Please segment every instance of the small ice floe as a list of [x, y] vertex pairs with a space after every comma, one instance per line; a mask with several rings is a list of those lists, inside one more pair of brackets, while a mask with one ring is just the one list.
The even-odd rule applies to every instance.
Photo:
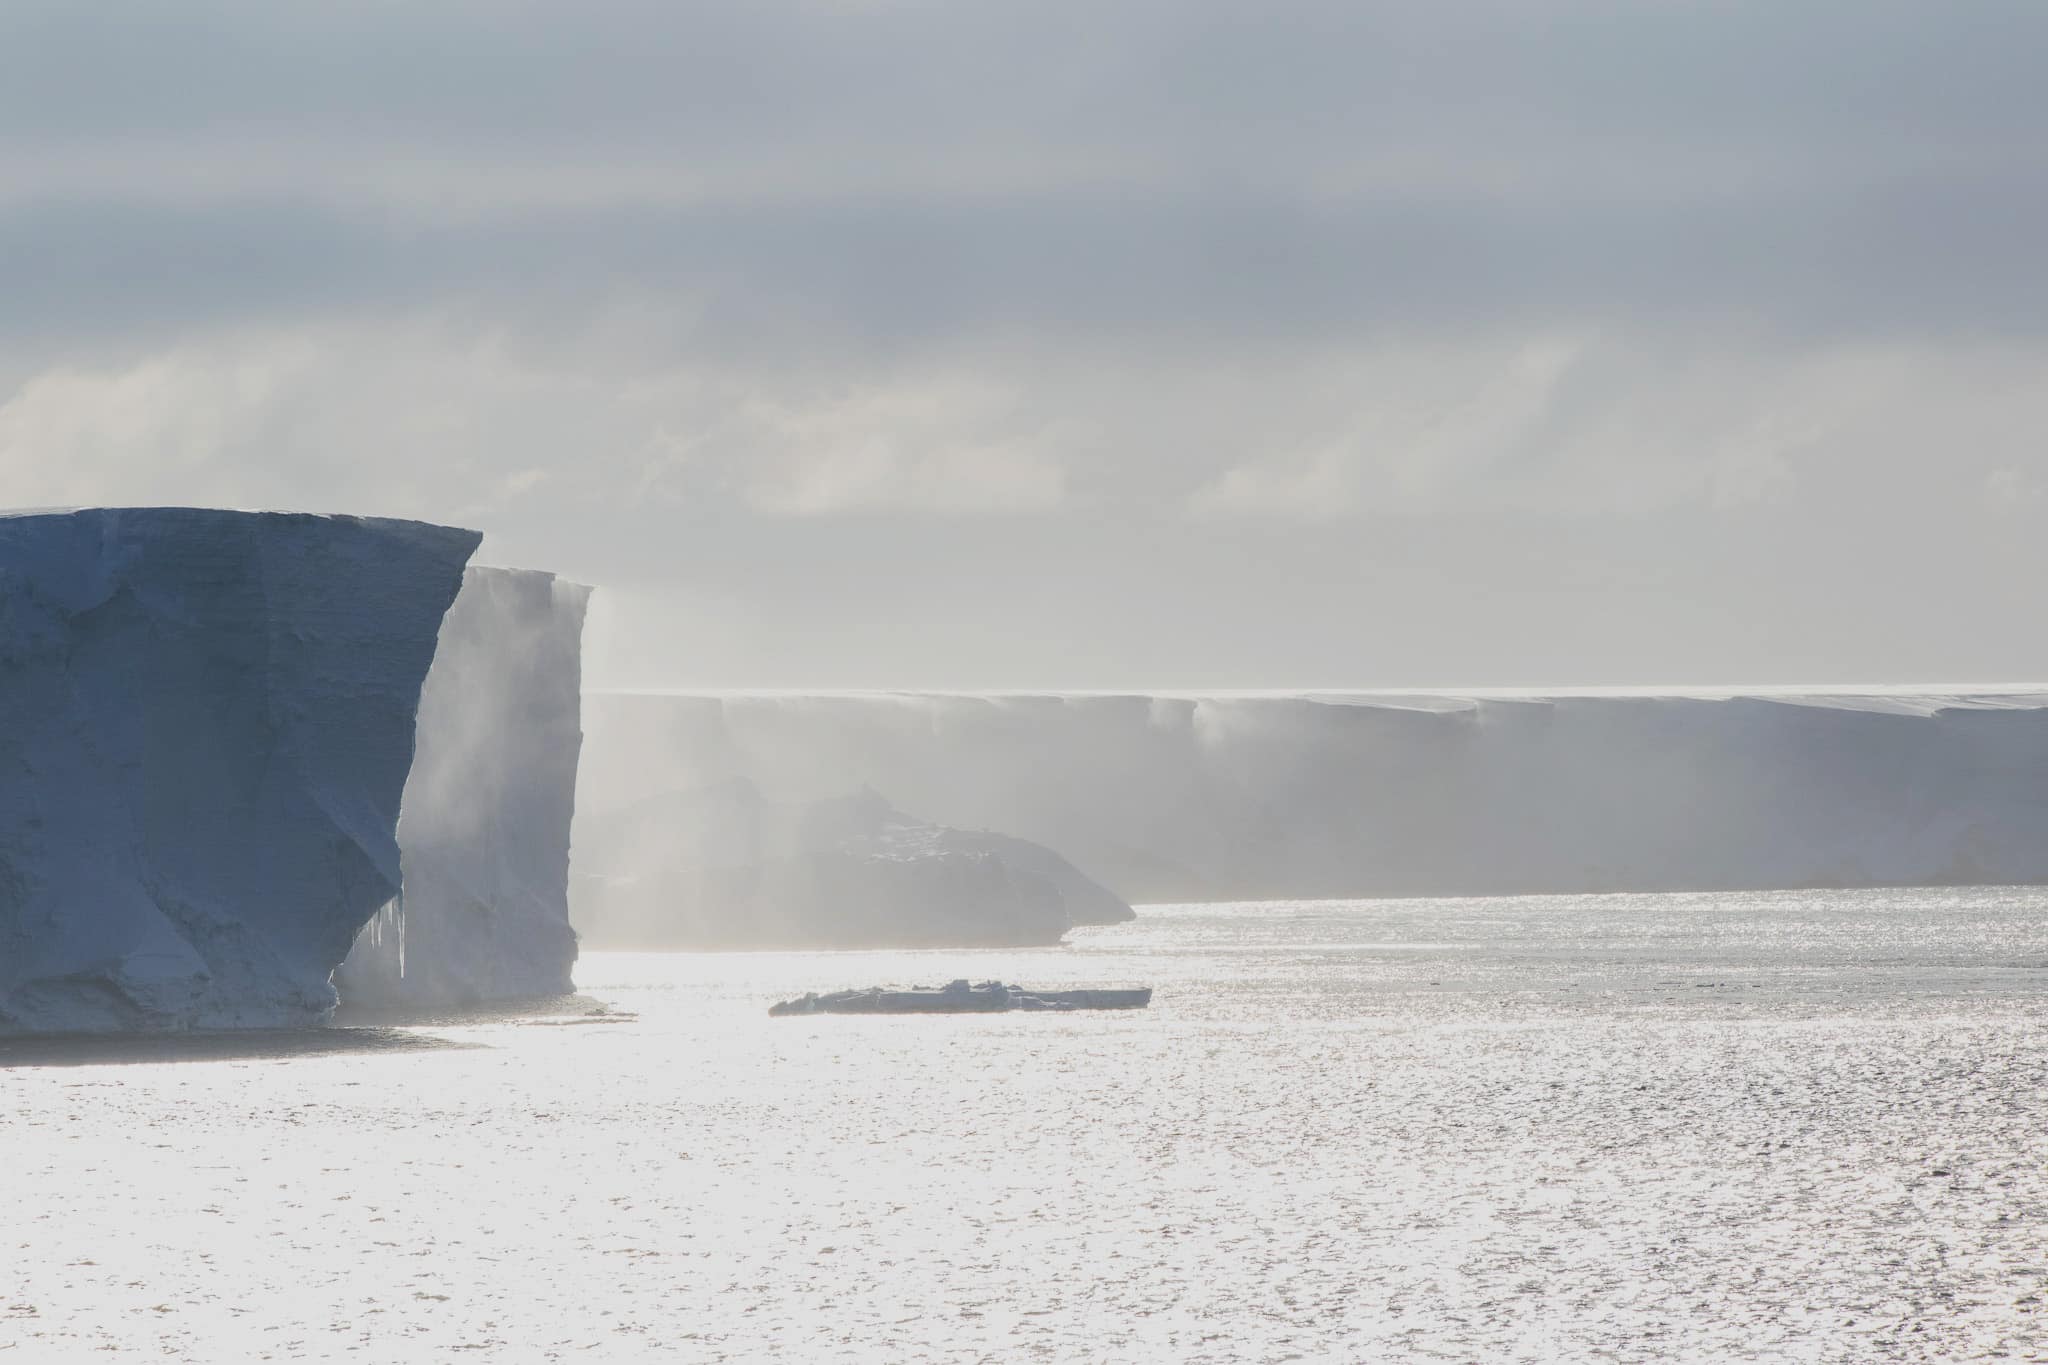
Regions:
[[825, 1014], [991, 1013], [1016, 1010], [1049, 1011], [1132, 1009], [1148, 1007], [1153, 992], [1148, 988], [1048, 991], [1030, 990], [993, 980], [973, 983], [961, 978], [941, 987], [916, 987], [901, 989], [874, 987], [821, 994], [813, 993], [771, 1006], [770, 1016]]

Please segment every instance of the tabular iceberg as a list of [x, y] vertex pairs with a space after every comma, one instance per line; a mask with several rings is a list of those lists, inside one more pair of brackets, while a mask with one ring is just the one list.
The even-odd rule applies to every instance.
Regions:
[[320, 1022], [336, 1001], [328, 978], [364, 922], [397, 891], [400, 870], [395, 828], [413, 748], [416, 709], [439, 629], [479, 535], [413, 521], [151, 507], [0, 516], [0, 1030], [108, 1030], [283, 1026]]
[[421, 695], [416, 756], [405, 789], [399, 828], [403, 895], [367, 925], [335, 979], [345, 1005], [429, 1009], [568, 993], [578, 946], [568, 916], [569, 845], [580, 744], [581, 639], [589, 589], [544, 572], [472, 567], [441, 628], [438, 650]]
[[871, 783], [921, 815], [947, 824], [996, 828], [1050, 846], [1129, 900], [1460, 895], [2048, 882], [2048, 693], [1938, 692], [1642, 694], [1309, 694], [1299, 695], [607, 694], [586, 699], [585, 801], [599, 808], [666, 787], [744, 777], [786, 801]]
[[1007, 836], [928, 824], [894, 809], [875, 791], [788, 806], [764, 800], [753, 784], [741, 778], [693, 791], [648, 799], [603, 819], [586, 821], [579, 841], [578, 920], [594, 943], [635, 948], [829, 948], [1041, 945], [1055, 943], [1076, 923], [1131, 918], [1130, 907], [1051, 850]]

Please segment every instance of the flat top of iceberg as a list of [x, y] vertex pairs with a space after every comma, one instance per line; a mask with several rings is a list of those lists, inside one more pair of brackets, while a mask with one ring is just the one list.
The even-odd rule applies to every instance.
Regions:
[[329, 521], [388, 527], [423, 527], [438, 531], [452, 528], [418, 519], [333, 512], [316, 512], [292, 509], [236, 508], [174, 504], [152, 505], [120, 505], [116, 504], [36, 507], [0, 507], [0, 520], [112, 514], [126, 516], [181, 518], [274, 518]]
[[1000, 703], [1169, 700], [1193, 702], [1279, 701], [1434, 712], [1467, 711], [1487, 702], [1549, 703], [1591, 699], [1760, 702], [1907, 715], [1929, 715], [1945, 710], [2028, 710], [2048, 708], [2048, 683], [1944, 684], [1895, 685], [1700, 685], [1537, 688], [1392, 689], [1163, 689], [1155, 691], [1075, 690], [954, 691], [897, 689], [737, 689], [593, 688], [591, 696], [783, 700], [849, 700], [921, 702], [946, 700]]

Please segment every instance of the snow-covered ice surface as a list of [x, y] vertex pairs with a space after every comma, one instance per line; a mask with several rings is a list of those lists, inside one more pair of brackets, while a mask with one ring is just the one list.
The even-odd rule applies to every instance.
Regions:
[[334, 980], [352, 1015], [360, 1008], [413, 1010], [553, 996], [568, 992], [578, 945], [568, 919], [569, 842], [580, 744], [581, 639], [589, 589], [542, 572], [471, 566], [440, 630], [439, 645], [420, 700], [417, 754], [405, 787], [399, 830], [404, 895], [367, 924]]
[[335, 1004], [328, 978], [363, 922], [396, 891], [400, 872], [394, 830], [414, 743], [415, 713], [442, 616], [455, 596], [477, 533], [421, 523], [335, 516], [153, 508], [0, 515], [0, 1032], [255, 1027], [315, 1023]]
[[1050, 849], [994, 832], [948, 828], [907, 816], [872, 789], [830, 799], [787, 805], [766, 800], [749, 780], [736, 778], [709, 787], [645, 800], [580, 827], [575, 905], [579, 925], [595, 946], [646, 948], [724, 948], [978, 946], [1056, 943], [1073, 925], [1118, 922], [1132, 917], [1131, 907]]
[[[1066, 949], [980, 952], [584, 955], [580, 984], [636, 1017], [608, 1025], [515, 1019], [423, 1032], [479, 1048], [0, 1071], [1, 1361], [612, 1361], [1388, 1362], [1857, 1365], [2038, 1358], [2048, 1350], [2048, 900], [2038, 891], [1973, 889], [1148, 907], [1127, 925], [1075, 930]], [[770, 1001], [859, 981], [941, 981], [961, 975], [1059, 985], [1151, 983], [1152, 1008], [1123, 1014], [767, 1019]]]
[[744, 776], [776, 800], [807, 800], [869, 784], [926, 820], [999, 831], [1047, 845], [1129, 900], [2028, 883], [2048, 882], [2048, 688], [1944, 689], [1799, 689], [1672, 692], [1199, 694], [607, 693], [587, 697], [583, 806], [600, 812], [660, 791]]

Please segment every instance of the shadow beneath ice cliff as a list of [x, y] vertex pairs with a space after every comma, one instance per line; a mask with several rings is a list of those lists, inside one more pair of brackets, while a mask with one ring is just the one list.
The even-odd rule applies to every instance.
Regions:
[[145, 1034], [48, 1034], [0, 1036], [0, 1068], [139, 1064], [219, 1060], [281, 1060], [318, 1055], [467, 1049], [475, 1045], [396, 1028], [346, 1027]]

